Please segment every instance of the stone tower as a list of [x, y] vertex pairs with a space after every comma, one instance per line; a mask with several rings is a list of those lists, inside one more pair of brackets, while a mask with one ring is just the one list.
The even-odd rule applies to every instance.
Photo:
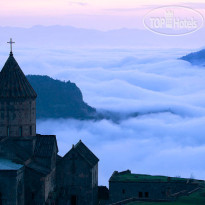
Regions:
[[10, 52], [10, 55], [3, 68], [0, 73], [0, 137], [31, 137], [36, 136], [36, 99], [37, 95], [25, 76], [15, 59], [12, 52]]

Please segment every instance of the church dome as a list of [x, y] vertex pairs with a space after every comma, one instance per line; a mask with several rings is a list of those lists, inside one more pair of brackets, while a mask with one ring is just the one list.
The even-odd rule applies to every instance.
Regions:
[[26, 77], [19, 66], [17, 62], [13, 56], [12, 52], [11, 52], [9, 57], [0, 73], [0, 98], [36, 98], [37, 96], [36, 92], [34, 90], [28, 81]]

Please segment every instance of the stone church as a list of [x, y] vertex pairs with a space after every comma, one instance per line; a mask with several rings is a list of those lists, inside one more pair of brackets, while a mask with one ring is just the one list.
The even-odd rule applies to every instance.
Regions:
[[42, 205], [46, 204], [51, 205], [97, 205], [98, 175], [98, 163], [99, 159], [90, 151], [81, 140], [75, 145], [73, 145], [71, 149], [66, 155], [62, 157], [58, 155], [58, 147], [55, 135], [41, 135], [36, 133], [36, 101], [37, 95], [25, 76], [14, 57], [11, 49], [9, 57], [0, 73], [0, 205]]

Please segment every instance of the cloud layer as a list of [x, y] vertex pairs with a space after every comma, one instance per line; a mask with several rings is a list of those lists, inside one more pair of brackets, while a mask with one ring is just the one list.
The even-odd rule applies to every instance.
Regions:
[[67, 120], [56, 120], [38, 121], [38, 131], [44, 134], [56, 134], [60, 150], [59, 154], [64, 155], [67, 151], [71, 149], [72, 144], [76, 144], [80, 139], [100, 158], [99, 175], [99, 183], [102, 184], [107, 185], [109, 177], [111, 176], [112, 172], [116, 170], [120, 171], [130, 169], [135, 173], [170, 175], [174, 176], [189, 177], [193, 174], [195, 178], [205, 179], [204, 171], [205, 167], [204, 162], [205, 146], [204, 129], [205, 117], [194, 119], [188, 118], [184, 118], [168, 113], [164, 113], [162, 114], [152, 114], [145, 116], [131, 119], [124, 121], [119, 124], [115, 124], [109, 121], [104, 120], [99, 122]]
[[[174, 176], [189, 177], [192, 175], [196, 178], [205, 179], [205, 165], [204, 161], [205, 149], [205, 107], [205, 70], [201, 67], [192, 66], [188, 63], [177, 59], [190, 51], [186, 50], [166, 50], [146, 49], [142, 50], [136, 49], [72, 49], [50, 50], [44, 49], [38, 50], [31, 48], [27, 49], [18, 50], [15, 55], [21, 67], [26, 74], [45, 74], [63, 80], [70, 80], [78, 85], [83, 93], [85, 101], [92, 106], [96, 107], [100, 112], [108, 111], [115, 112], [123, 116], [132, 113], [139, 113], [140, 116], [122, 120], [118, 124], [105, 120], [95, 122], [91, 121], [79, 121], [67, 119], [37, 121], [37, 129], [39, 133], [46, 134], [53, 134], [57, 135], [59, 150], [59, 154], [63, 155], [76, 143], [81, 139], [85, 142], [88, 147], [100, 158], [99, 175], [99, 184], [106, 184], [113, 171], [117, 170], [119, 171], [129, 169], [136, 173], [155, 174], [160, 174]], [[0, 61], [4, 62], [8, 56], [5, 52], [0, 52]]]

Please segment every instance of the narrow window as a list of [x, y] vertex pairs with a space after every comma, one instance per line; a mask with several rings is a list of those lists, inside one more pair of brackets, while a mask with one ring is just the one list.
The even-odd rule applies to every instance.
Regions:
[[125, 189], [124, 190], [123, 188], [122, 193], [125, 194]]
[[32, 201], [35, 197], [35, 194], [36, 193], [32, 192], [32, 197], [31, 195]]
[[22, 127], [19, 127], [19, 136], [22, 136]]
[[141, 192], [139, 192], [139, 198], [142, 198], [143, 197], [143, 193]]
[[2, 194], [0, 191], [0, 205], [3, 205]]
[[171, 194], [171, 188], [168, 188], [166, 191], [166, 195], [169, 197]]
[[149, 198], [149, 192], [145, 192], [145, 198]]
[[7, 127], [7, 136], [10, 136], [10, 129], [11, 128]]
[[32, 135], [32, 126], [30, 126], [30, 135]]
[[77, 196], [76, 195], [72, 195], [71, 198], [71, 205], [77, 205]]
[[1, 119], [4, 119], [4, 112], [1, 112]]

